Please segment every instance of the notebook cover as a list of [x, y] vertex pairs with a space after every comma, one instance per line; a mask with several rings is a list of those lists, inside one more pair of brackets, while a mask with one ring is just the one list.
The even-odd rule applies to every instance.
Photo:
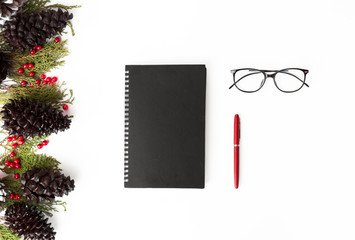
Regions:
[[126, 70], [125, 153], [125, 181], [124, 186], [128, 188], [204, 188], [205, 168], [205, 105], [206, 83], [206, 70], [205, 65], [127, 65]]

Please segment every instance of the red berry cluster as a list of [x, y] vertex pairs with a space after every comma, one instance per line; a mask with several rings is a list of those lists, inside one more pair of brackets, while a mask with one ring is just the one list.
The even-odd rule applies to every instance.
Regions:
[[[14, 162], [10, 162], [9, 160], [6, 160], [4, 164], [6, 165], [4, 166], [9, 166], [10, 168], [14, 168], [18, 169], [21, 168], [20, 162], [21, 161], [17, 158], [12, 161]], [[15, 177], [16, 179], [16, 176]]]
[[32, 51], [29, 53], [33, 55], [36, 53], [36, 50], [40, 51], [42, 48], [42, 46], [40, 45], [36, 46], [34, 46]]
[[[33, 63], [25, 63], [24, 65], [23, 63], [23, 68], [19, 68], [18, 70], [18, 74], [19, 72], [20, 74], [24, 73], [24, 69], [31, 69], [35, 66], [34, 65]], [[34, 74], [34, 72], [30, 72], [29, 75], [30, 76], [32, 77]]]
[[12, 193], [9, 195], [10, 200], [11, 199], [20, 200], [21, 196], [17, 194], [16, 195]]
[[40, 142], [37, 146], [38, 149], [40, 149], [44, 146], [48, 145], [49, 141], [48, 140], [44, 140], [44, 142], [43, 140], [41, 144]]
[[[30, 53], [30, 54], [34, 55], [36, 52], [36, 50], [39, 51], [42, 49], [42, 46], [40, 45], [36, 46], [34, 46]], [[57, 43], [61, 41], [60, 37], [56, 37], [54, 40], [55, 43]]]
[[[7, 136], [7, 141], [11, 142], [13, 141], [17, 141], [17, 143], [13, 143], [12, 146], [13, 149], [16, 149], [18, 145], [16, 144], [23, 145], [24, 143], [23, 136], [21, 136], [17, 139], [14, 135], [13, 137], [9, 136], [8, 138]], [[21, 167], [20, 162], [21, 161], [17, 158], [16, 158], [12, 161], [14, 162], [10, 162], [9, 160], [6, 160], [4, 163], [5, 165], [11, 167], [9, 168], [14, 168], [19, 169]], [[11, 151], [10, 156], [12, 158], [16, 157], [16, 153]], [[20, 176], [15, 174], [15, 178], [20, 178], [18, 177]]]
[[39, 84], [45, 85], [54, 86], [57, 81], [58, 81], [58, 77], [54, 76], [55, 77], [48, 77], [44, 74], [41, 74], [40, 77], [41, 80], [42, 78], [42, 81], [38, 79], [35, 82], [35, 84], [41, 85]]
[[12, 144], [12, 148], [15, 149], [19, 146], [17, 145], [23, 145], [24, 143], [23, 135], [22, 137], [21, 135], [18, 139], [16, 136], [8, 136], [7, 139], [8, 142], [16, 142]]
[[[23, 68], [19, 68], [18, 71], [18, 73], [22, 74], [24, 73], [24, 69], [31, 69], [35, 66], [34, 65], [33, 63], [25, 63], [24, 65], [23, 63]], [[27, 84], [27, 82], [23, 80], [22, 82], [21, 80], [21, 85], [24, 86], [28, 85]], [[36, 74], [32, 71], [30, 71], [29, 74], [30, 77], [32, 77]]]

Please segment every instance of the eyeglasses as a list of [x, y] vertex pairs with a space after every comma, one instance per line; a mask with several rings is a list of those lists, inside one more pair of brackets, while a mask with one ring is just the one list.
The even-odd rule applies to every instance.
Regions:
[[308, 87], [310, 86], [305, 82], [306, 76], [309, 71], [305, 69], [295, 68], [288, 68], [280, 70], [261, 70], [250, 68], [244, 68], [240, 69], [235, 69], [230, 71], [233, 75], [233, 79], [234, 83], [228, 88], [230, 89], [234, 86], [238, 89], [243, 92], [250, 93], [255, 92], [261, 89], [266, 81], [267, 78], [271, 77], [273, 80], [276, 87], [281, 91], [286, 93], [290, 93], [295, 92], [301, 89], [304, 85]]

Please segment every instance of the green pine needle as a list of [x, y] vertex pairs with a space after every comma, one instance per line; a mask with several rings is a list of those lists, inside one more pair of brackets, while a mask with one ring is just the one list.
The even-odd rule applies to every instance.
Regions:
[[59, 169], [60, 162], [58, 161], [54, 158], [53, 157], [42, 154], [36, 155], [31, 154], [27, 155], [21, 155], [21, 160], [20, 158], [21, 163], [21, 167], [20, 169], [16, 169], [16, 173], [22, 174], [29, 170], [30, 170], [34, 167], [52, 169], [55, 171], [61, 171], [60, 167]]
[[46, 85], [39, 87], [41, 88], [27, 86], [13, 85], [8, 88], [3, 88], [4, 91], [0, 92], [0, 103], [4, 105], [5, 104], [10, 102], [10, 99], [16, 99], [18, 100], [22, 98], [27, 98], [31, 100], [37, 100], [41, 102], [46, 103], [50, 105], [60, 111], [62, 104], [72, 104], [74, 100], [73, 91], [70, 89], [64, 88], [66, 82], [62, 82], [54, 86], [50, 86]]
[[4, 225], [1, 224], [0, 227], [0, 240], [19, 240], [23, 238], [19, 238], [14, 232], [9, 229]]
[[[70, 54], [66, 46], [67, 44], [67, 39], [57, 43], [55, 43], [52, 38], [49, 42], [45, 43], [41, 50], [32, 55], [29, 51], [22, 52], [18, 50], [14, 51], [11, 57], [14, 61], [9, 70], [8, 77], [14, 81], [18, 83], [24, 80], [30, 83], [34, 84], [36, 79], [39, 79], [41, 74], [49, 72], [53, 69], [55, 69], [65, 64], [65, 60], [59, 60]], [[34, 67], [32, 69], [26, 68], [22, 74], [18, 73], [18, 69], [23, 67], [23, 64], [33, 63]], [[29, 74], [31, 71], [35, 73], [34, 77], [30, 77]]]
[[22, 11], [26, 12], [24, 13], [28, 13], [37, 12], [43, 10], [48, 3], [50, 3], [50, 0], [28, 0], [23, 4], [22, 9]]
[[67, 6], [62, 4], [58, 4], [46, 5], [51, 2], [49, 1], [51, 0], [27, 0], [24, 4], [22, 8], [22, 10], [26, 13], [38, 12], [39, 11], [50, 8], [60, 8], [68, 10], [70, 9], [82, 7], [79, 5]]
[[[1, 181], [5, 186], [3, 188], [4, 190], [7, 194], [8, 196], [10, 193], [17, 194], [22, 194], [21, 185], [21, 184], [20, 180], [14, 178], [13, 176], [9, 175], [1, 179]], [[12, 200], [11, 198], [10, 200]]]
[[[46, 168], [51, 169], [55, 171], [61, 171], [59, 165], [61, 163], [54, 158], [45, 154], [35, 154], [37, 150], [37, 144], [41, 143], [43, 140], [47, 139], [47, 136], [43, 136], [41, 137], [37, 136], [33, 138], [26, 138], [24, 144], [19, 146], [16, 150], [10, 148], [1, 155], [0, 156], [0, 165], [5, 167], [1, 170], [8, 174], [13, 174], [17, 173], [22, 174], [36, 166], [40, 168]], [[10, 152], [12, 152], [13, 150], [16, 154], [16, 158], [20, 160], [21, 164], [21, 168], [17, 169], [6, 166], [4, 164], [6, 160], [12, 161], [13, 160], [10, 156]], [[2, 147], [12, 144], [6, 144]]]

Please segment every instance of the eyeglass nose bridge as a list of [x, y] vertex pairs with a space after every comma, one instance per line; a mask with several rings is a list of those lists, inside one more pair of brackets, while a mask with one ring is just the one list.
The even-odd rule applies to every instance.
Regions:
[[266, 78], [270, 78], [268, 77], [275, 79], [275, 77], [276, 73], [272, 73], [270, 74], [266, 73]]

